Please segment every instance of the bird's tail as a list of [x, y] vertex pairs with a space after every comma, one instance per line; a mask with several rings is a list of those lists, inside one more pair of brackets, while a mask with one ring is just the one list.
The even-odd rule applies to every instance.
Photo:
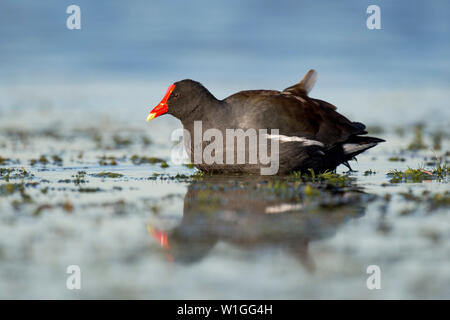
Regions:
[[365, 136], [356, 136], [356, 135], [349, 138], [346, 142], [342, 144], [343, 151], [346, 158], [351, 159], [362, 152], [375, 146], [379, 143], [386, 141], [380, 138]]

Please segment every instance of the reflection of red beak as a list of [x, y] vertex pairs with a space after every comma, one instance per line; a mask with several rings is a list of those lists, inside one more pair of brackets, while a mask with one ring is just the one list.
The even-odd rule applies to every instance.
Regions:
[[152, 227], [151, 225], [147, 224], [147, 230], [152, 236], [163, 248], [167, 249], [169, 248], [168, 237], [166, 232], [158, 230], [158, 229]]
[[161, 101], [149, 114], [147, 118], [147, 122], [167, 112], [168, 110], [167, 102], [171, 94], [175, 87], [173, 83], [168, 89], [166, 93]]

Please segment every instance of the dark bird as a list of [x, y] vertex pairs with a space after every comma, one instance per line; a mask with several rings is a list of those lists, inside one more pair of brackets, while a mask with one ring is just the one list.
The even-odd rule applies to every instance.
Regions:
[[[188, 79], [172, 84], [161, 102], [148, 114], [147, 121], [166, 113], [174, 116], [181, 121], [185, 130], [185, 144], [192, 163], [199, 169], [207, 172], [226, 173], [260, 173], [261, 168], [269, 166], [268, 161], [252, 160], [252, 143], [255, 144], [251, 137], [244, 136], [244, 148], [237, 146], [240, 141], [216, 141], [223, 138], [228, 138], [227, 131], [239, 129], [248, 134], [249, 129], [258, 132], [264, 132], [269, 145], [276, 141], [279, 147], [278, 153], [271, 144], [270, 154], [271, 158], [276, 152], [278, 174], [285, 174], [295, 170], [306, 171], [311, 168], [316, 172], [335, 170], [338, 165], [343, 164], [349, 167], [348, 161], [354, 159], [356, 155], [384, 141], [378, 138], [366, 136], [365, 125], [358, 122], [353, 122], [337, 112], [335, 106], [322, 100], [312, 98], [307, 95], [315, 84], [317, 73], [311, 69], [300, 82], [281, 91], [271, 90], [255, 90], [241, 91], [222, 100], [217, 100], [201, 83]], [[197, 140], [198, 130], [194, 130], [196, 121], [201, 121], [201, 138]], [[213, 129], [213, 133], [219, 133], [222, 137], [202, 135], [209, 129]], [[204, 154], [210, 154], [214, 161], [204, 159]], [[274, 129], [278, 129], [278, 133], [274, 134]], [[262, 136], [258, 135], [259, 142]], [[187, 140], [186, 133], [190, 135]], [[200, 154], [199, 159], [195, 154]]]

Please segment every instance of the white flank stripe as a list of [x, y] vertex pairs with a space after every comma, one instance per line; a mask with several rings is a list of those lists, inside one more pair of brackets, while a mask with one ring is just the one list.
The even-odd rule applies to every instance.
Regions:
[[377, 143], [359, 144], [354, 144], [348, 143], [343, 145], [343, 149], [345, 154], [349, 154], [352, 153], [369, 148], [372, 146], [376, 145]]
[[301, 204], [280, 204], [282, 205], [270, 206], [265, 209], [265, 213], [268, 214], [273, 214], [285, 212], [289, 211], [298, 210], [302, 208], [304, 206]]
[[274, 139], [278, 140], [282, 142], [300, 142], [304, 145], [306, 146], [310, 146], [315, 145], [323, 147], [325, 145], [324, 144], [318, 141], [314, 140], [310, 140], [303, 137], [292, 136], [280, 135], [274, 135], [269, 134], [265, 135], [270, 139]]

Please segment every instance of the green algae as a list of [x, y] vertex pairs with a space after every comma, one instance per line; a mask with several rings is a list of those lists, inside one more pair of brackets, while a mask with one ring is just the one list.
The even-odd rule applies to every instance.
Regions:
[[98, 172], [100, 173], [92, 174], [90, 175], [94, 177], [107, 178], [120, 178], [124, 176], [123, 174], [110, 172]]
[[424, 125], [422, 124], [418, 124], [414, 126], [414, 136], [413, 140], [408, 146], [408, 150], [416, 151], [419, 150], [426, 149], [428, 146], [424, 143], [423, 138], [423, 133]]
[[160, 164], [161, 168], [165, 168], [169, 167], [169, 166], [165, 160], [160, 158], [155, 157], [151, 157], [141, 156], [134, 154], [130, 159], [132, 163], [136, 165], [147, 164]]

